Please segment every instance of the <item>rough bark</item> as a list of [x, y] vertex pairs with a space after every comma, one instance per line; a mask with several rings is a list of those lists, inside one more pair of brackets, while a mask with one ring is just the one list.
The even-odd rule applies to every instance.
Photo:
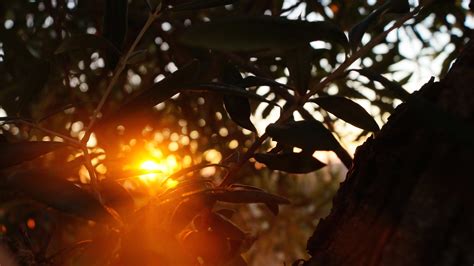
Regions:
[[414, 94], [437, 106], [447, 114], [448, 119], [435, 117], [429, 120], [419, 106], [411, 104], [401, 104], [381, 131], [358, 148], [353, 164], [334, 201], [334, 206], [329, 216], [321, 221], [308, 243], [307, 249], [312, 258], [304, 265], [322, 265], [327, 266], [346, 265], [361, 265], [365, 266], [378, 265], [402, 265], [406, 266], [423, 265], [474, 265], [474, 259], [474, 159], [474, 59], [474, 43], [470, 41], [448, 74], [439, 82], [430, 82], [424, 85], [422, 89]]

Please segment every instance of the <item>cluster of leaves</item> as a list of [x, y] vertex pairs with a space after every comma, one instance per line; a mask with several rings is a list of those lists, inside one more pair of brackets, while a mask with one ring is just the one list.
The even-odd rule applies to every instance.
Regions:
[[[248, 250], [255, 239], [232, 221], [234, 211], [223, 203], [262, 203], [275, 215], [279, 213], [279, 204], [289, 204], [288, 200], [253, 186], [238, 183], [240, 177], [256, 171], [253, 167], [243, 166], [251, 157], [273, 170], [299, 174], [314, 172], [326, 165], [312, 156], [315, 151], [333, 151], [349, 168], [351, 159], [333, 130], [334, 119], [340, 119], [366, 132], [377, 132], [380, 128], [370, 114], [350, 98], [367, 99], [365, 95], [348, 85], [354, 82], [349, 70], [339, 67], [352, 59], [360, 56], [361, 40], [365, 33], [380, 34], [384, 28], [383, 15], [403, 16], [411, 10], [407, 1], [387, 1], [375, 7], [365, 2], [348, 4], [344, 1], [332, 1], [324, 5], [317, 1], [299, 1], [284, 10], [284, 1], [239, 1], [189, 0], [145, 1], [105, 0], [101, 10], [92, 1], [81, 1], [70, 7], [67, 1], [3, 2], [0, 10], [7, 10], [0, 34], [2, 47], [0, 105], [6, 112], [0, 145], [2, 207], [5, 213], [0, 217], [5, 241], [16, 254], [23, 253], [22, 263], [76, 263], [88, 265], [122, 264], [207, 265], [247, 265], [241, 254]], [[170, 177], [180, 182], [177, 187], [164, 190], [143, 202], [143, 190], [126, 188], [122, 179], [138, 173], [129, 173], [116, 166], [129, 160], [133, 153], [123, 153], [120, 145], [138, 137], [143, 146], [151, 136], [143, 133], [146, 126], [153, 128], [171, 128], [186, 134], [194, 130], [200, 131], [198, 155], [211, 147], [231, 156], [216, 165], [223, 169], [210, 178], [201, 177], [199, 169], [216, 166], [203, 163], [181, 170]], [[383, 111], [391, 111], [393, 99], [407, 100], [408, 93], [398, 84], [381, 75], [388, 72], [389, 67], [402, 59], [396, 43], [391, 43], [389, 52], [379, 61], [373, 49], [366, 49], [364, 56], [372, 59], [372, 65], [355, 71], [369, 79], [368, 86], [378, 94], [373, 103]], [[262, 118], [276, 110], [280, 112], [277, 122], [267, 127], [265, 134], [256, 141], [250, 141], [259, 134], [250, 117], [263, 104]], [[94, 133], [101, 149], [90, 149], [74, 137], [73, 126], [77, 121], [92, 122], [84, 130], [83, 143]], [[446, 11], [444, 1], [436, 2], [415, 17], [415, 24], [421, 22], [431, 12], [438, 12], [434, 26]], [[303, 5], [307, 14], [320, 14], [325, 20], [315, 22], [287, 17]], [[81, 166], [88, 168], [91, 182], [84, 182], [78, 173]], [[242, 147], [237, 152], [226, 146], [230, 140], [238, 140]], [[39, 223], [34, 231], [23, 223], [32, 217]], [[451, 9], [459, 22], [466, 13], [458, 7]], [[327, 82], [333, 82], [339, 91], [336, 96], [326, 88]], [[108, 172], [99, 175], [94, 168], [101, 164], [107, 165]], [[270, 137], [278, 144], [267, 152], [266, 137]], [[54, 136], [62, 138], [62, 142], [34, 141]], [[314, 48], [310, 43], [315, 41], [324, 42], [327, 48]], [[463, 46], [465, 36], [457, 36], [456, 50]], [[224, 127], [228, 133], [225, 140], [215, 133]], [[360, 14], [359, 9], [376, 10], [370, 14]], [[96, 157], [101, 162], [93, 166], [90, 160]], [[260, 93], [260, 87], [269, 87], [268, 93]], [[374, 86], [374, 81], [382, 84], [384, 89]], [[296, 113], [304, 119], [294, 119]], [[154, 108], [165, 103], [162, 109]]]

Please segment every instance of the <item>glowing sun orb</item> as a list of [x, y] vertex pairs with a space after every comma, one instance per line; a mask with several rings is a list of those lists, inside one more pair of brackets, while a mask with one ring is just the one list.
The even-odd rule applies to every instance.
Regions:
[[162, 162], [158, 162], [153, 160], [147, 160], [142, 162], [138, 167], [145, 172], [151, 172], [138, 176], [140, 180], [146, 183], [159, 183], [167, 188], [172, 188], [177, 186], [179, 182], [175, 180], [168, 178], [167, 177], [177, 170], [177, 166], [176, 160], [163, 160]]

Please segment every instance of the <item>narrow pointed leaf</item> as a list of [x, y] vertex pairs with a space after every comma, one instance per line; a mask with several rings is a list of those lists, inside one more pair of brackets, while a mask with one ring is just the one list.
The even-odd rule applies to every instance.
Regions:
[[290, 74], [290, 78], [292, 79], [295, 86], [298, 92], [302, 95], [306, 92], [308, 88], [311, 75], [311, 70], [312, 66], [311, 62], [312, 58], [312, 49], [310, 45], [304, 45], [288, 52], [286, 56], [285, 56], [288, 67]]
[[238, 1], [239, 0], [195, 0], [193, 1], [192, 1], [177, 5], [175, 5], [169, 10], [172, 11], [176, 12], [183, 11], [188, 11], [202, 9], [218, 7], [227, 5], [232, 4]]
[[303, 121], [291, 122], [281, 125], [272, 124], [267, 127], [266, 132], [276, 141], [283, 144], [303, 149], [308, 151], [321, 150], [335, 150], [340, 147], [339, 143], [328, 129], [320, 122], [316, 120], [311, 120], [307, 121]]
[[386, 3], [374, 11], [370, 14], [363, 20], [353, 27], [349, 32], [349, 42], [352, 50], [355, 51], [360, 46], [361, 42], [363, 36], [371, 25], [375, 24], [378, 19], [382, 13], [390, 7], [390, 1], [387, 1]]
[[210, 217], [210, 224], [209, 224], [213, 231], [220, 235], [230, 239], [241, 240], [245, 239], [246, 235], [239, 227], [226, 217], [218, 213], [211, 213], [209, 219]]
[[292, 173], [298, 173], [300, 174], [312, 172], [324, 168], [325, 164], [308, 154], [300, 153], [292, 153], [274, 154], [257, 154], [254, 156], [257, 161], [264, 164], [269, 168], [273, 170], [278, 170], [287, 172]]
[[23, 162], [31, 160], [60, 148], [67, 147], [67, 145], [61, 142], [47, 142], [36, 141], [32, 142], [9, 143], [5, 142], [0, 143], [0, 169], [22, 163]]
[[[252, 123], [250, 119], [251, 113], [251, 109], [249, 100], [245, 97], [239, 96], [225, 95], [223, 98], [225, 108], [231, 119], [240, 126], [251, 131], [256, 132], [256, 128]], [[224, 68], [223, 78], [223, 82], [235, 85], [239, 84], [242, 80], [240, 72], [233, 65], [227, 64]], [[235, 88], [240, 88], [243, 92], [245, 89], [238, 86]]]
[[104, 222], [109, 222], [113, 221], [113, 217], [102, 204], [89, 193], [72, 183], [64, 179], [44, 170], [30, 170], [18, 172], [9, 176], [6, 182], [7, 186], [13, 189], [24, 193], [37, 201], [45, 204], [60, 211], [70, 214], [76, 215], [86, 219]]
[[[128, 24], [128, 0], [105, 0], [105, 11], [103, 32], [103, 36], [108, 40], [116, 47], [121, 51], [123, 47], [126, 35]], [[115, 53], [111, 53], [108, 51], [107, 57], [110, 67], [114, 68], [119, 60], [119, 56]]]
[[410, 92], [409, 94], [401, 85], [396, 82], [390, 80], [383, 76], [379, 73], [371, 69], [367, 68], [363, 69], [361, 69], [353, 70], [373, 81], [376, 81], [382, 84], [385, 88], [393, 93], [400, 99], [404, 101], [408, 100], [410, 96]]
[[320, 40], [338, 43], [347, 48], [347, 40], [345, 34], [336, 26], [328, 22], [311, 22], [295, 20], [289, 20], [281, 17], [263, 16], [258, 17], [236, 17], [218, 20], [190, 26], [182, 35], [180, 39], [182, 43], [190, 46], [227, 51], [258, 51], [270, 49], [284, 50], [294, 48], [302, 44], [306, 44], [312, 41]]
[[356, 103], [346, 98], [338, 96], [329, 96], [325, 97], [321, 97], [311, 100], [320, 106], [320, 107], [336, 116], [337, 117], [355, 126], [368, 131], [378, 131], [379, 127], [371, 115], [362, 107]]

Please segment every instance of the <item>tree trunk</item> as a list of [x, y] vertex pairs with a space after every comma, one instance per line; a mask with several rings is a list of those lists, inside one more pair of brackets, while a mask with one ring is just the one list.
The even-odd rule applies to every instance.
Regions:
[[308, 242], [307, 249], [312, 258], [303, 265], [322, 265], [327, 266], [346, 265], [401, 265], [405, 266], [424, 265], [474, 265], [474, 174], [472, 170], [474, 163], [474, 54], [474, 44], [471, 40], [466, 47], [446, 77], [439, 82], [429, 82], [418, 92], [414, 94], [433, 104], [447, 116], [438, 117], [436, 113], [422, 112], [424, 107], [416, 104], [403, 104], [396, 110], [382, 130], [357, 149], [354, 162], [334, 201], [334, 206], [329, 216], [320, 222], [313, 235]]

